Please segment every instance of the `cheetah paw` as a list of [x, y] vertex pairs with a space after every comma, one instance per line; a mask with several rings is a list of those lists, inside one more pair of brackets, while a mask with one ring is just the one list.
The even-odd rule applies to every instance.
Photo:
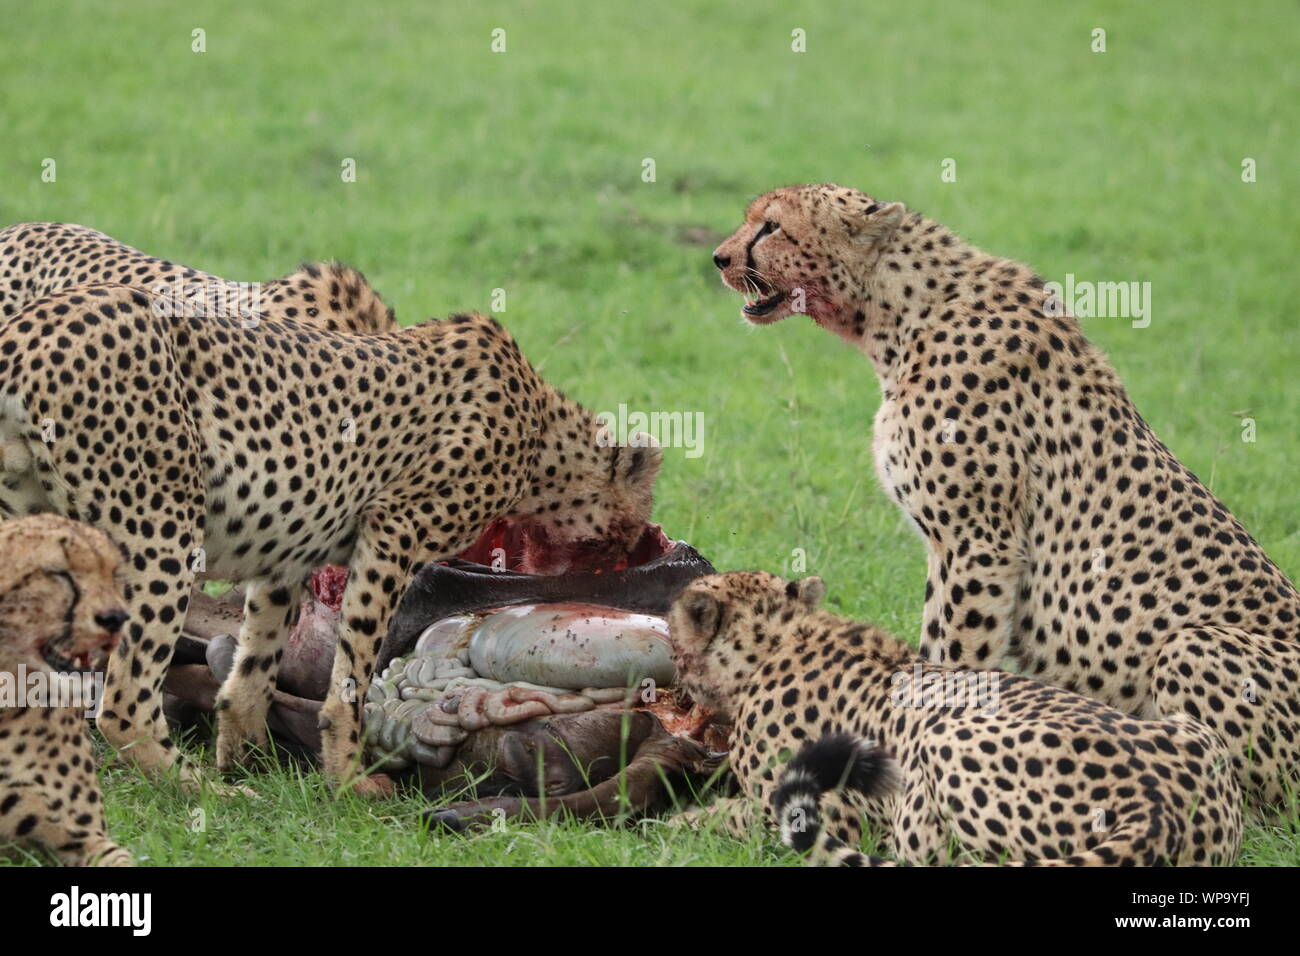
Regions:
[[264, 723], [245, 722], [236, 719], [230, 711], [225, 711], [220, 716], [216, 746], [216, 759], [218, 769], [223, 772], [255, 766], [268, 749], [269, 740]]
[[374, 774], [357, 778], [344, 788], [365, 799], [378, 799], [392, 796], [395, 792], [396, 786], [392, 778], [385, 774]]
[[92, 867], [133, 867], [135, 863], [132, 856], [128, 850], [116, 844], [107, 842], [91, 856], [89, 863]]
[[180, 777], [182, 792], [191, 795], [197, 795], [206, 792], [219, 798], [228, 798], [238, 796], [260, 799], [256, 791], [244, 785], [224, 783], [214, 779], [209, 775], [203, 773], [193, 766], [185, 765], [180, 768]]

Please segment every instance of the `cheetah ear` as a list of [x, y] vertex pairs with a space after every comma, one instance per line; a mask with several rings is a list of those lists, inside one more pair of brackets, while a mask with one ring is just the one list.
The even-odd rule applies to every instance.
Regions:
[[800, 601], [810, 610], [815, 609], [824, 597], [827, 590], [821, 577], [811, 576], [800, 580], [788, 582], [786, 593], [788, 597]]
[[710, 593], [698, 591], [687, 591], [678, 599], [677, 606], [697, 632], [697, 636], [706, 641], [711, 640], [716, 634], [721, 623], [722, 611], [720, 602]]
[[882, 203], [871, 201], [863, 209], [846, 211], [841, 213], [842, 220], [851, 237], [863, 243], [878, 244], [887, 241], [893, 234], [906, 214], [907, 210], [904, 204], [898, 202]]
[[662, 451], [659, 441], [651, 434], [644, 432], [636, 432], [628, 438], [627, 449], [622, 453], [621, 470], [623, 477], [628, 483], [653, 487], [662, 463]]

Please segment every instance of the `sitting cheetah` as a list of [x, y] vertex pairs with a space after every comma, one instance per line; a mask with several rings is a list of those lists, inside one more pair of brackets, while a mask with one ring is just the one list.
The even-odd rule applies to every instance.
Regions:
[[[94, 704], [81, 679], [93, 670], [102, 670], [128, 616], [119, 580], [121, 553], [102, 531], [57, 516], [43, 515], [0, 523], [0, 844], [18, 841], [44, 846], [67, 865], [132, 865], [130, 854], [107, 838], [101, 796], [84, 713]], [[35, 692], [45, 697], [41, 702], [26, 698]], [[57, 691], [58, 674], [66, 678]]]
[[239, 283], [150, 256], [103, 233], [76, 224], [27, 222], [0, 229], [0, 315], [12, 316], [37, 299], [77, 286], [92, 284], [123, 284], [155, 294], [176, 314], [184, 310], [210, 316], [242, 317], [240, 311], [257, 312], [262, 303], [269, 304], [278, 315], [323, 327], [330, 331], [385, 332], [398, 328], [392, 310], [385, 305], [360, 272], [338, 263], [309, 264], [284, 277], [261, 283]]
[[845, 187], [822, 185], [778, 189], [752, 202], [744, 223], [713, 255], [727, 285], [756, 297], [742, 309], [749, 322], [768, 324], [801, 307], [820, 325], [861, 349], [875, 366], [883, 396], [874, 424], [874, 454], [880, 483], [909, 516], [927, 545], [928, 567], [921, 647], [930, 660], [970, 667], [996, 667], [1009, 656], [1020, 671], [1146, 717], [1186, 712], [1204, 721], [1227, 741], [1247, 796], [1258, 805], [1278, 804], [1291, 796], [1300, 768], [1300, 593], [1212, 493], [1174, 457], [1139, 414], [1111, 366], [1029, 268], [979, 252], [932, 219]]
[[[1095, 700], [1036, 680], [999, 671], [972, 671], [924, 661], [914, 649], [879, 630], [817, 609], [825, 588], [817, 577], [790, 582], [763, 572], [736, 572], [697, 579], [680, 594], [668, 619], [679, 681], [695, 700], [734, 718], [730, 761], [743, 793], [689, 813], [694, 824], [719, 815], [731, 831], [742, 834], [765, 807], [791, 844], [837, 862], [881, 864], [856, 853], [863, 815], [889, 855], [917, 864], [950, 862], [958, 850], [987, 861], [1060, 865], [1231, 864], [1241, 839], [1241, 791], [1222, 740], [1185, 713], [1158, 720], [1136, 719]], [[834, 733], [871, 739], [868, 748], [832, 736], [791, 763], [777, 786], [783, 763], [802, 745]], [[831, 793], [843, 778], [852, 785], [848, 793]]]
[[[0, 328], [0, 440], [4, 452], [0, 510], [12, 515], [52, 509], [108, 530], [127, 550], [132, 619], [127, 639], [109, 666], [107, 696], [99, 725], [108, 740], [146, 769], [166, 768], [177, 758], [162, 715], [160, 685], [186, 612], [197, 557], [210, 575], [249, 582], [237, 657], [219, 698], [218, 765], [226, 769], [244, 758], [246, 742], [266, 743], [265, 718], [287, 629], [295, 621], [307, 571], [323, 563], [349, 564], [330, 696], [322, 709], [323, 766], [332, 781], [344, 782], [358, 770], [361, 710], [378, 648], [395, 605], [418, 566], [459, 553], [495, 518], [514, 517], [537, 565], [560, 572], [568, 560], [619, 559], [644, 531], [662, 454], [657, 447], [619, 447], [603, 442], [597, 419], [540, 380], [507, 331], [491, 318], [470, 313], [386, 333], [347, 334], [296, 323], [270, 303], [254, 329], [227, 318], [157, 318], [149, 296], [135, 288], [91, 285], [36, 301]], [[361, 793], [387, 790], [386, 777], [357, 779]]]

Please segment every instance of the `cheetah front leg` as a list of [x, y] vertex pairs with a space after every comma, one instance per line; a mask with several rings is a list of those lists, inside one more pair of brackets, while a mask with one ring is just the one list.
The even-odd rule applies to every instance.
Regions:
[[132, 420], [132, 437], [121, 435], [94, 447], [93, 470], [81, 463], [78, 441], [63, 434], [53, 444], [29, 443], [44, 491], [62, 514], [96, 525], [124, 550], [129, 618], [119, 644], [107, 666], [102, 706], [96, 720], [97, 728], [123, 758], [148, 773], [162, 774], [179, 763], [181, 780], [189, 788], [197, 783], [197, 771], [185, 762], [171, 737], [162, 709], [162, 683], [186, 616], [194, 574], [193, 560], [202, 546], [206, 493], [202, 475], [193, 461], [200, 441], [194, 422], [177, 410], [185, 407], [170, 356], [162, 355], [162, 372], [149, 378], [158, 385], [143, 404], [154, 409], [150, 415], [141, 410]]
[[933, 662], [978, 669], [998, 667], [1013, 640], [1020, 591], [1028, 569], [1027, 459], [1014, 445], [990, 439], [976, 418], [965, 419], [958, 410], [967, 398], [951, 393], [933, 397], [934, 406], [951, 408], [942, 420], [931, 414], [916, 428], [900, 411], [920, 397], [902, 393], [895, 401], [883, 403], [877, 416], [873, 446], [881, 480], [913, 522], [927, 545], [927, 577], [920, 650]]
[[266, 718], [287, 633], [298, 620], [305, 580], [283, 581], [260, 579], [248, 583], [244, 615], [232, 668], [219, 693], [215, 708], [218, 714], [217, 761], [219, 769], [227, 770], [242, 762], [256, 750], [265, 751], [268, 741]]
[[392, 615], [411, 577], [417, 524], [406, 516], [373, 512], [365, 518], [349, 564], [349, 575], [344, 594], [330, 687], [320, 715], [322, 761], [327, 779], [336, 787], [350, 782], [354, 791], [363, 795], [378, 795], [392, 791], [392, 781], [384, 774], [365, 776], [361, 734], [363, 708], [378, 651]]
[[926, 593], [920, 649], [933, 662], [974, 669], [999, 668], [1010, 646], [1015, 620], [1017, 598], [1024, 572], [1024, 562], [1008, 547], [983, 547], [971, 544], [969, 539], [957, 538], [951, 544], [931, 545], [928, 555]]
[[171, 736], [162, 709], [162, 683], [184, 621], [194, 575], [190, 568], [190, 548], [187, 538], [176, 541], [155, 540], [149, 545], [129, 538], [109, 522], [100, 525], [120, 542], [126, 540], [130, 558], [128, 605], [130, 616], [126, 634], [110, 659], [106, 672], [104, 702], [95, 724], [119, 755], [145, 772], [163, 773], [179, 762], [182, 782], [191, 787], [197, 783], [197, 773], [182, 757]]

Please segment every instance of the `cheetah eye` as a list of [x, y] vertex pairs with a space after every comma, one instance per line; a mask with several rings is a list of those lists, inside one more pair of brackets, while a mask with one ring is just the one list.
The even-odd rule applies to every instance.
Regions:
[[69, 586], [74, 592], [77, 590], [73, 575], [66, 569], [59, 569], [47, 568], [43, 570], [47, 576], [61, 580]]

